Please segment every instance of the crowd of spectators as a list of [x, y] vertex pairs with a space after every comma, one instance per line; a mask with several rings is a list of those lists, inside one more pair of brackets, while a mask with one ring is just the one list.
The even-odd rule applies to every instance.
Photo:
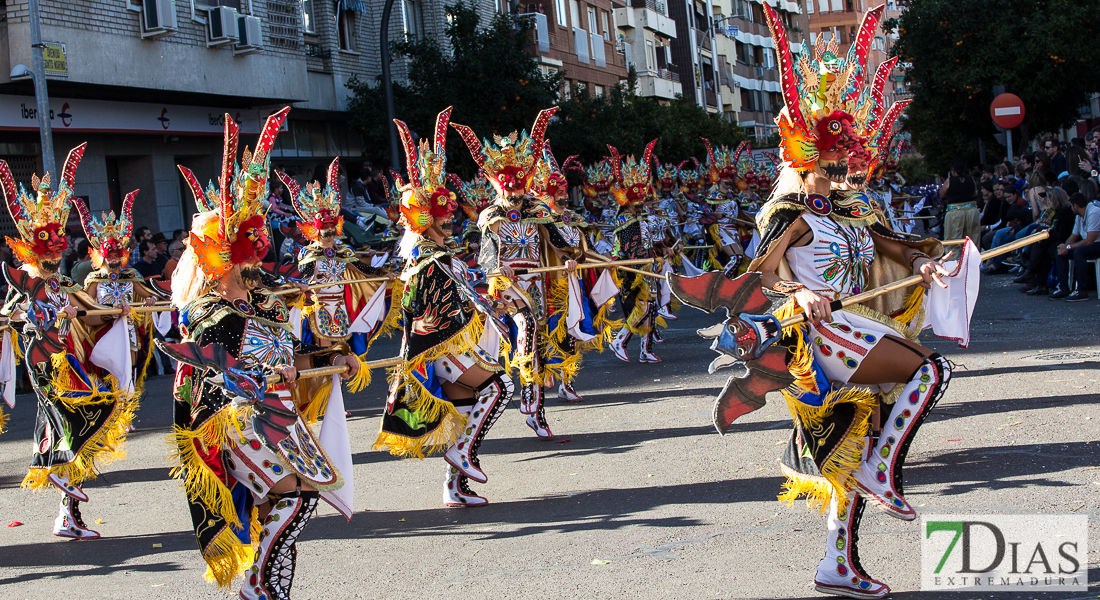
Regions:
[[1050, 300], [1088, 301], [1092, 269], [1088, 261], [1100, 259], [1100, 192], [1096, 169], [1100, 162], [1095, 139], [1074, 138], [1069, 144], [1053, 139], [1044, 140], [1037, 152], [1021, 156], [1016, 160], [969, 171], [959, 158], [952, 161], [952, 174], [939, 190], [946, 209], [943, 226], [944, 239], [979, 238], [983, 250], [998, 247], [1043, 230], [1049, 231], [1049, 238], [985, 262], [981, 270], [988, 275], [1013, 274], [1021, 292], [1035, 296], [1045, 294]]

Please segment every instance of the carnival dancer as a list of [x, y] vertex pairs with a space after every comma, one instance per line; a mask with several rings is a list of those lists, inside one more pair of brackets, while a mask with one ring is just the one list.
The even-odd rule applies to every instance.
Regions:
[[702, 200], [713, 210], [718, 222], [711, 226], [709, 232], [716, 247], [710, 252], [711, 266], [713, 270], [721, 266], [731, 279], [739, 273], [745, 256], [744, 244], [752, 238], [752, 228], [741, 204], [742, 199], [738, 185], [738, 162], [748, 146], [748, 142], [742, 142], [734, 152], [723, 146], [715, 149], [707, 138], [703, 138], [708, 154], [707, 166], [709, 179], [712, 185], [709, 191], [702, 195]]
[[343, 242], [343, 218], [340, 214], [339, 158], [333, 160], [328, 169], [326, 185], [323, 190], [318, 182], [311, 182], [303, 188], [290, 176], [282, 172], [276, 172], [290, 192], [293, 207], [300, 219], [300, 229], [311, 242], [297, 255], [297, 269], [307, 284], [333, 284], [329, 287], [312, 290], [309, 304], [302, 309], [309, 327], [302, 329], [302, 341], [323, 347], [345, 341], [356, 354], [365, 355], [372, 340], [386, 329], [396, 327], [396, 317], [386, 320], [386, 282], [341, 283], [370, 278], [379, 275], [381, 271], [362, 262], [352, 248]]
[[95, 303], [72, 280], [58, 273], [67, 242], [65, 234], [76, 170], [87, 144], [82, 144], [68, 153], [56, 190], [52, 190], [50, 173], [31, 179], [32, 191], [17, 187], [7, 162], [0, 160], [0, 185], [20, 239], [6, 238], [22, 268], [3, 267], [10, 286], [7, 300], [1, 313], [20, 329], [24, 360], [38, 403], [31, 466], [21, 485], [35, 491], [55, 486], [62, 494], [59, 513], [54, 523], [53, 535], [77, 539], [97, 539], [101, 534], [87, 527], [79, 506], [90, 499], [80, 485], [96, 477], [105, 465], [125, 456], [123, 446], [137, 405], [133, 394], [120, 388], [117, 381], [90, 362], [88, 325], [102, 325], [103, 317], [78, 315], [77, 311], [93, 308]]
[[[351, 519], [350, 448], [322, 444], [308, 425], [321, 420], [321, 440], [332, 418], [342, 424], [344, 410], [326, 411], [327, 401], [308, 381], [296, 382], [298, 370], [326, 366], [346, 366], [353, 385], [363, 383], [368, 371], [343, 343], [323, 349], [303, 346], [292, 338], [289, 311], [280, 298], [259, 287], [261, 261], [270, 248], [261, 201], [266, 195], [271, 149], [290, 108], [284, 108], [268, 117], [253, 154], [246, 147], [239, 168], [236, 164], [238, 127], [228, 114], [225, 119], [225, 142], [221, 174], [210, 198], [216, 209], [195, 215], [186, 248], [172, 279], [172, 302], [180, 311], [180, 327], [184, 342], [193, 342], [200, 352], [239, 362], [237, 374], [258, 373], [258, 380], [247, 385], [215, 384], [203, 368], [181, 361], [175, 380], [175, 426], [170, 438], [173, 448], [174, 476], [183, 480], [198, 545], [207, 566], [207, 579], [226, 587], [242, 571], [247, 575], [238, 595], [245, 600], [289, 598], [296, 566], [296, 543], [321, 498]], [[264, 389], [264, 375], [280, 375], [282, 383]], [[330, 384], [338, 392], [338, 381]]]
[[[653, 140], [647, 146], [641, 160], [637, 161], [631, 156], [622, 159], [615, 148], [609, 146], [612, 156], [612, 166], [615, 180], [611, 191], [620, 209], [613, 222], [614, 246], [611, 257], [618, 260], [629, 260], [655, 257], [641, 213], [644, 203], [652, 191], [651, 170], [652, 152], [657, 140]], [[656, 294], [643, 275], [627, 271], [618, 272], [621, 305], [624, 316], [624, 324], [609, 347], [621, 361], [628, 362], [627, 346], [633, 334], [640, 337], [639, 362], [654, 363], [661, 361], [653, 352], [655, 322], [657, 310]]]
[[[128, 307], [136, 302], [148, 306], [167, 296], [158, 289], [146, 285], [143, 277], [135, 269], [127, 267], [130, 257], [129, 249], [132, 232], [132, 205], [138, 191], [134, 190], [123, 198], [121, 215], [116, 216], [113, 211], [95, 216], [79, 197], [72, 197], [72, 203], [77, 209], [84, 230], [91, 246], [90, 255], [94, 269], [85, 280], [84, 292], [99, 305], [110, 307]], [[109, 333], [116, 318], [125, 321], [126, 337], [131, 355], [129, 363], [136, 373], [128, 376], [130, 391], [140, 398], [148, 364], [153, 355], [153, 317], [148, 314], [130, 313], [124, 317], [104, 316], [107, 326], [91, 326], [91, 340], [98, 342]]]
[[615, 207], [610, 198], [610, 188], [613, 183], [613, 178], [610, 163], [607, 158], [584, 168], [575, 156], [570, 156], [562, 164], [563, 170], [577, 172], [582, 178], [583, 211], [587, 221], [598, 226], [589, 228], [589, 244], [597, 253], [606, 254], [611, 251], [612, 246], [609, 236], [605, 235], [606, 226], [609, 225], [615, 214]]
[[469, 488], [469, 479], [485, 484], [487, 477], [480, 464], [478, 450], [489, 429], [512, 397], [513, 382], [497, 361], [502, 333], [497, 327], [499, 320], [483, 297], [471, 288], [465, 263], [455, 258], [445, 243], [453, 223], [451, 214], [457, 207], [454, 194], [447, 189], [445, 142], [451, 107], [437, 115], [433, 149], [423, 137], [418, 149], [404, 123], [395, 120], [407, 158], [408, 184], [398, 179], [403, 235], [400, 252], [405, 261], [401, 299], [403, 319], [402, 363], [392, 371], [390, 394], [374, 450], [387, 450], [393, 455], [423, 457], [432, 450], [444, 450], [447, 467], [443, 498], [446, 507], [480, 506], [489, 502]]
[[[504, 136], [494, 136], [495, 143], [479, 141], [473, 131], [465, 126], [453, 124], [467, 145], [475, 161], [492, 183], [498, 194], [497, 200], [481, 213], [478, 224], [482, 234], [479, 264], [486, 274], [497, 274], [490, 280], [490, 295], [507, 301], [517, 330], [510, 366], [517, 367], [521, 387], [520, 411], [527, 416], [526, 423], [540, 438], [549, 439], [553, 434], [545, 418], [543, 403], [543, 389], [547, 379], [538, 350], [539, 332], [544, 330], [547, 317], [546, 274], [519, 274], [515, 271], [544, 266], [546, 246], [558, 257], [563, 257], [568, 244], [553, 225], [554, 220], [548, 208], [527, 193], [537, 170], [537, 163], [542, 154], [545, 129], [557, 107], [541, 111], [534, 122], [530, 135], [525, 131]], [[565, 256], [564, 263], [570, 273], [576, 268], [576, 261]]]
[[[875, 110], [872, 128], [891, 131], [900, 109], [861, 105], [867, 52], [882, 12], [881, 6], [866, 13], [858, 37], [846, 59], [839, 59], [836, 39], [803, 54], [797, 66], [792, 62], [786, 30], [770, 6], [764, 9], [777, 49], [786, 107], [776, 119], [781, 132], [784, 166], [775, 189], [756, 220], [763, 237], [758, 254], [748, 269], [761, 272], [765, 293], [783, 303], [776, 316], [783, 319], [802, 309], [810, 322], [786, 329], [779, 344], [789, 349], [788, 367], [795, 383], [783, 391], [797, 426], [781, 463], [788, 480], [782, 499], [790, 502], [804, 494], [808, 503], [828, 510], [826, 555], [817, 568], [815, 583], [818, 591], [855, 598], [880, 598], [889, 593], [889, 587], [865, 574], [856, 549], [864, 500], [870, 500], [895, 518], [911, 520], [917, 515], [902, 495], [902, 465], [915, 432], [946, 389], [952, 369], [945, 357], [915, 342], [922, 325], [924, 290], [884, 296], [872, 307], [853, 305], [834, 313], [829, 303], [910, 274], [922, 275], [924, 289], [934, 284], [946, 288], [946, 270], [931, 257], [943, 254], [938, 241], [906, 242], [882, 225], [885, 217], [871, 199], [848, 179], [863, 169], [872, 155], [864, 148], [857, 116]], [[881, 431], [872, 417], [881, 414]]]
[[[609, 306], [598, 307], [588, 293], [589, 283], [595, 283], [594, 277], [586, 280], [577, 275], [560, 271], [547, 275], [547, 306], [548, 316], [545, 331], [539, 338], [539, 351], [543, 366], [558, 382], [557, 398], [570, 402], [580, 402], [584, 400], [574, 389], [572, 383], [580, 367], [581, 354], [588, 349], [602, 349], [609, 327], [607, 316]], [[531, 195], [547, 206], [552, 215], [554, 227], [568, 245], [561, 249], [562, 255], [581, 263], [585, 262], [588, 245], [586, 235], [587, 221], [568, 208], [568, 184], [551, 151], [549, 141], [546, 140], [542, 157], [537, 164], [537, 173], [531, 184]], [[557, 254], [549, 254], [545, 263], [556, 262]], [[548, 377], [547, 381], [552, 388], [553, 382]]]

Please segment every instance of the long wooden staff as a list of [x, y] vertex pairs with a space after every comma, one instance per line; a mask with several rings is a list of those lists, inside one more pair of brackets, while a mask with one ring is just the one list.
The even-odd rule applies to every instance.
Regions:
[[[298, 379], [312, 378], [343, 374], [347, 372], [349, 368], [346, 364], [345, 365], [333, 366], [310, 369], [299, 371], [297, 375]], [[403, 363], [404, 358], [399, 356], [390, 358], [367, 362], [360, 365], [360, 368], [366, 368], [370, 369], [387, 367], [399, 365]], [[266, 376], [267, 385], [271, 386], [283, 383], [282, 375], [278, 374], [274, 374]]]
[[593, 252], [585, 253], [590, 257], [599, 259], [604, 261], [603, 265], [613, 266], [619, 270], [661, 279], [668, 279], [663, 275], [619, 265], [628, 264], [638, 264], [637, 261], [640, 260], [644, 261], [643, 264], [656, 262], [657, 259], [638, 259], [619, 261], [612, 261], [609, 257]]
[[[624, 268], [623, 265], [635, 265], [652, 264], [657, 259], [634, 259], [636, 260], [616, 261], [609, 261], [590, 263], [581, 263], [577, 265], [577, 270], [599, 268]], [[564, 265], [548, 267], [541, 267], [529, 269], [514, 269], [515, 275], [525, 275], [563, 271], [567, 269]]]
[[[830, 303], [830, 309], [836, 311], [848, 306], [862, 303], [874, 298], [896, 290], [904, 288], [920, 283], [924, 278], [920, 275], [914, 275], [904, 279], [855, 295], [840, 300], [836, 300]], [[981, 260], [992, 258], [1045, 239], [1049, 237], [1049, 231], [1042, 231], [1013, 242], [987, 251], [981, 254]], [[784, 328], [807, 321], [807, 314], [799, 313], [780, 322], [780, 327]]]
[[[339, 281], [328, 283], [317, 283], [306, 286], [306, 290], [314, 290], [343, 285], [362, 283], [367, 283], [389, 281], [390, 277], [377, 277], [371, 278]], [[300, 293], [300, 289], [295, 287], [274, 291], [273, 295], [279, 296], [288, 295], [296, 293]]]

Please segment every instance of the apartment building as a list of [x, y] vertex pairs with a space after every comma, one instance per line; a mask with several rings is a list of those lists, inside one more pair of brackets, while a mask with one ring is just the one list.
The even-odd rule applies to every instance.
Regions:
[[[61, 165], [67, 150], [83, 141], [90, 143], [77, 174], [76, 194], [85, 198], [93, 210], [118, 209], [125, 192], [140, 188], [134, 208], [134, 222], [162, 232], [186, 227], [196, 208], [174, 165], [189, 166], [203, 182], [215, 177], [220, 161], [224, 114], [230, 114], [242, 129], [242, 144], [253, 144], [268, 113], [285, 105], [294, 106], [273, 155], [273, 163], [303, 175], [339, 156], [348, 164], [363, 155], [359, 137], [346, 127], [349, 79], [373, 81], [380, 72], [380, 22], [384, 0], [87, 0], [80, 3], [40, 0], [41, 28], [49, 58], [47, 77], [57, 165]], [[29, 182], [31, 173], [42, 171], [33, 85], [30, 76], [8, 77], [18, 65], [32, 66], [28, 11], [26, 0], [0, 0], [0, 157], [9, 162], [18, 181]], [[446, 23], [443, 3], [432, 0], [395, 0], [388, 34], [390, 40], [429, 35], [441, 38]], [[486, 20], [501, 6], [499, 0], [478, 0], [475, 5]], [[7, 211], [0, 211], [0, 232], [13, 232]], [[407, 67], [400, 59], [392, 66], [395, 79], [403, 77]]]
[[[774, 46], [764, 16], [761, 0], [671, 0], [670, 11], [677, 24], [678, 37], [673, 41], [671, 51], [686, 96], [693, 96], [699, 105], [753, 130], [759, 139], [777, 131], [773, 119], [782, 106]], [[800, 52], [807, 22], [798, 3], [787, 0], [774, 0], [769, 2], [784, 21], [791, 38], [793, 52]]]
[[[847, 52], [857, 37], [860, 24], [866, 11], [884, 4], [882, 0], [805, 0], [806, 12], [809, 19], [809, 37], [812, 43], [824, 43], [835, 37], [838, 41], [843, 52]], [[881, 26], [877, 29], [868, 57], [867, 81], [872, 79], [880, 64], [890, 58], [890, 51], [898, 36], [896, 32], [888, 35], [883, 32]], [[900, 66], [891, 71], [890, 79], [884, 91], [888, 104], [894, 101], [911, 97], [905, 82], [904, 72]], [[886, 8], [881, 20], [901, 17], [903, 9], [899, 2], [892, 0], [885, 2]]]
[[625, 5], [622, 0], [543, 0], [538, 3], [520, 4], [521, 14], [535, 19], [535, 29], [532, 49], [543, 70], [550, 72], [564, 72], [562, 97], [567, 99], [578, 93], [602, 96], [627, 76], [627, 60], [619, 43], [614, 13]]
[[619, 44], [628, 65], [634, 67], [637, 75], [636, 95], [669, 101], [684, 92], [677, 73], [673, 68], [671, 44], [676, 37], [676, 24], [668, 15], [667, 0], [631, 0], [628, 6], [616, 9], [614, 15], [619, 34]]

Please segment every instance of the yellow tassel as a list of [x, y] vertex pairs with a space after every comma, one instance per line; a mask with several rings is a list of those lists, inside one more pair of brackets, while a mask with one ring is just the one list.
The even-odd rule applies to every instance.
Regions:
[[[303, 420], [307, 425], [313, 426], [323, 418], [327, 411], [327, 407], [332, 391], [332, 383], [331, 379], [326, 379], [323, 384], [317, 386], [304, 409], [300, 413]], [[305, 387], [299, 384], [299, 389]]]
[[13, 329], [9, 329], [6, 335], [9, 335], [8, 342], [14, 350], [15, 357], [17, 362], [21, 362], [23, 360], [24, 354], [21, 344], [19, 344], [17, 335]]
[[102, 381], [90, 373], [86, 373], [91, 386], [91, 392], [77, 391], [72, 385], [73, 371], [69, 363], [65, 352], [60, 352], [51, 356], [52, 371], [51, 378], [52, 389], [50, 393], [56, 400], [70, 407], [76, 407], [109, 403], [119, 398], [119, 393], [114, 378], [109, 376], [106, 380], [109, 385], [107, 391], [101, 391]]
[[215, 511], [227, 522], [241, 527], [233, 502], [230, 490], [202, 460], [195, 447], [196, 441], [206, 448], [224, 448], [236, 441], [230, 436], [235, 433], [238, 440], [242, 437], [239, 421], [245, 414], [229, 403], [209, 419], [198, 430], [190, 430], [175, 426], [166, 439], [171, 447], [169, 455], [170, 475], [174, 478], [183, 480], [183, 486], [189, 499], [200, 502]]
[[449, 410], [432, 432], [420, 438], [410, 438], [381, 430], [376, 440], [372, 446], [372, 450], [379, 451], [387, 451], [392, 455], [407, 458], [414, 457], [422, 460], [429, 454], [445, 450], [454, 444], [456, 440], [466, 425], [466, 418], [462, 415], [450, 404], [446, 403]]
[[7, 425], [9, 421], [9, 417], [3, 412], [2, 407], [0, 407], [0, 434], [5, 433]]
[[795, 501], [801, 497], [805, 497], [806, 504], [809, 509], [824, 513], [832, 497], [833, 489], [830, 483], [823, 478], [800, 473], [781, 464], [784, 474], [788, 477], [783, 486], [784, 492], [778, 496], [778, 500], [792, 506]]
[[72, 461], [62, 465], [55, 465], [49, 468], [39, 467], [30, 468], [20, 487], [37, 490], [53, 487], [46, 477], [51, 473], [66, 477], [76, 485], [95, 477], [107, 465], [126, 456], [124, 443], [137, 408], [137, 399], [127, 396], [118, 399], [102, 425], [81, 447]]
[[[918, 315], [921, 311], [925, 294], [925, 290], [919, 286], [914, 288], [907, 298], [904, 306], [901, 312], [892, 318], [907, 326], [911, 326]], [[918, 327], [922, 324], [915, 324]]]
[[[870, 418], [877, 401], [876, 395], [865, 388], [858, 387], [833, 391], [826, 395], [821, 407], [809, 406], [799, 401], [789, 388], [782, 391], [793, 417], [810, 428], [822, 423], [824, 418], [831, 414], [835, 406], [842, 403], [851, 403], [856, 406], [852, 424], [842, 440], [820, 467], [821, 474], [837, 497], [843, 499], [855, 485], [854, 472], [861, 465], [866, 449], [866, 437], [870, 428]], [[791, 480], [784, 496], [789, 503], [806, 489], [806, 484]], [[813, 503], [808, 499], [808, 505], [815, 506], [822, 496], [819, 487], [814, 487]]]
[[[255, 554], [255, 545], [242, 543], [230, 528], [226, 526], [203, 551], [203, 558], [207, 565], [207, 569], [203, 577], [209, 582], [216, 583], [219, 588], [227, 588], [234, 578], [248, 569], [254, 560]], [[261, 529], [254, 510], [250, 526], [251, 540], [258, 540]]]
[[367, 365], [365, 358], [366, 354], [361, 355], [356, 355], [355, 357], [359, 364], [359, 368], [356, 375], [346, 382], [349, 393], [356, 393], [370, 385], [372, 376], [371, 370]]

